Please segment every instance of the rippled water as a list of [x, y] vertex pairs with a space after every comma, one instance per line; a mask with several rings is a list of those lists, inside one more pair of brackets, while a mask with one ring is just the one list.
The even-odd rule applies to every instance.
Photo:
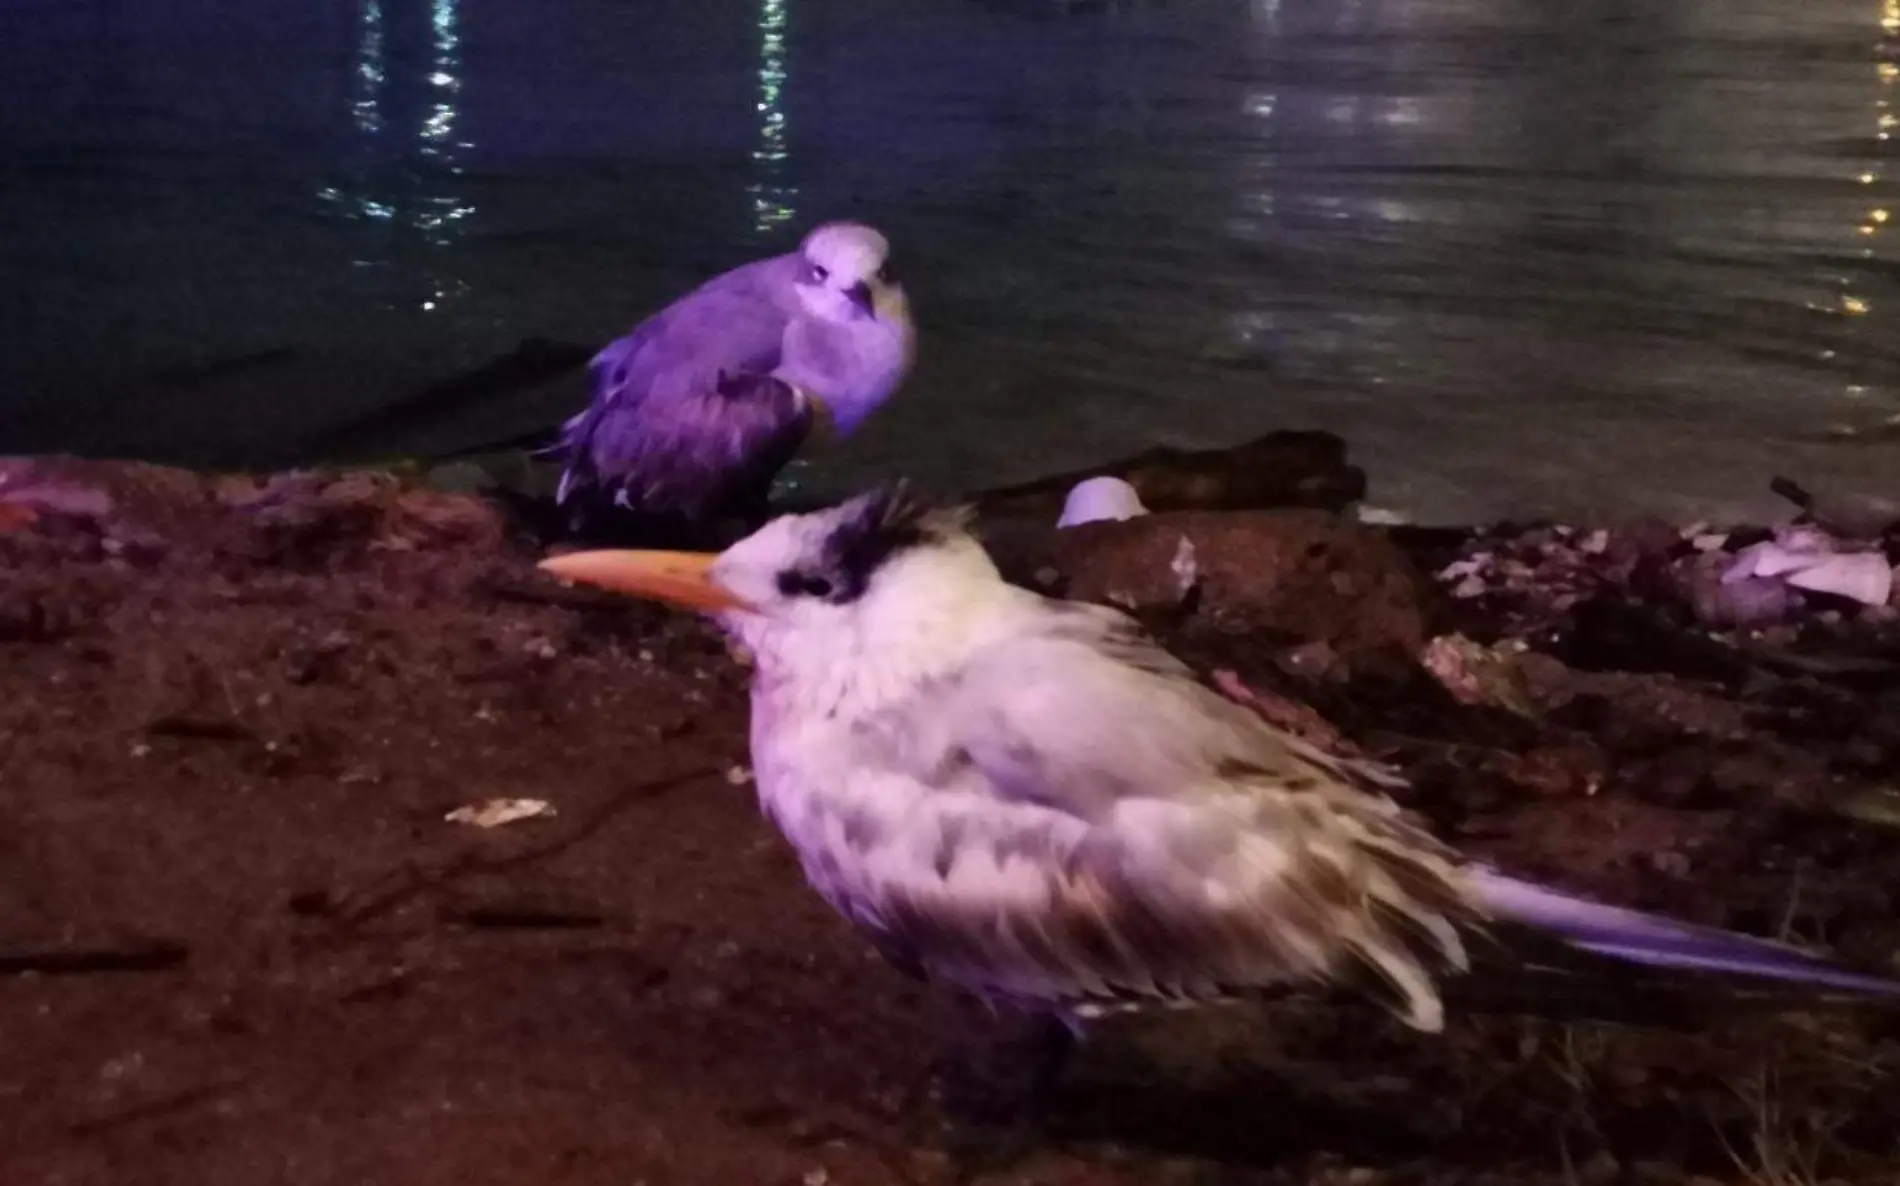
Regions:
[[[303, 460], [388, 402], [534, 335], [598, 343], [714, 269], [788, 244], [812, 221], [848, 212], [891, 233], [927, 336], [914, 383], [843, 457], [843, 478], [899, 469], [960, 486], [1010, 479], [1166, 442], [1212, 445], [1275, 427], [1328, 427], [1349, 437], [1372, 473], [1374, 501], [1432, 517], [1635, 505], [1677, 514], [1761, 508], [1776, 470], [1900, 497], [1900, 431], [1832, 440], [1829, 425], [1877, 429], [1900, 412], [1900, 293], [1891, 223], [1900, 76], [1882, 48], [1900, 0], [1124, 0], [562, 0], [11, 0], [0, 45], [0, 255], [5, 268], [0, 450], [72, 449], [222, 463]], [[575, 383], [486, 405], [377, 443], [392, 448], [449, 448], [551, 419], [581, 394]]]

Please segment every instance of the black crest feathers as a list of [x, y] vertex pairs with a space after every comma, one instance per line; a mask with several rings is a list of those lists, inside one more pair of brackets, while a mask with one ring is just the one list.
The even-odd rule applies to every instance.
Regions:
[[842, 506], [840, 517], [824, 546], [824, 566], [831, 583], [831, 600], [848, 603], [861, 595], [876, 571], [892, 557], [908, 549], [944, 541], [964, 529], [968, 511], [937, 506], [915, 492], [907, 482], [897, 482], [857, 496]]

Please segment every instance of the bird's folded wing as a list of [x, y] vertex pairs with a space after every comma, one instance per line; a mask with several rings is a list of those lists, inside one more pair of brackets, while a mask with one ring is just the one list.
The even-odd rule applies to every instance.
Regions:
[[589, 364], [594, 389], [589, 407], [567, 422], [558, 454], [571, 465], [609, 477], [637, 460], [638, 424], [648, 413], [659, 414], [682, 400], [704, 399], [726, 377], [769, 374], [779, 363], [790, 318], [786, 295], [778, 290], [790, 283], [782, 259], [754, 263], [714, 279], [602, 349]]
[[925, 695], [862, 730], [866, 760], [885, 777], [923, 786], [899, 827], [881, 841], [891, 851], [867, 862], [879, 929], [953, 979], [1084, 1013], [1146, 1003], [1219, 999], [1302, 981], [1331, 981], [1367, 989], [1421, 1028], [1437, 1028], [1442, 1015], [1434, 974], [1465, 961], [1455, 926], [1467, 913], [1452, 859], [1383, 798], [1351, 787], [1336, 770], [1198, 682], [1170, 657], [1129, 636], [1092, 639], [1073, 629], [999, 643]]

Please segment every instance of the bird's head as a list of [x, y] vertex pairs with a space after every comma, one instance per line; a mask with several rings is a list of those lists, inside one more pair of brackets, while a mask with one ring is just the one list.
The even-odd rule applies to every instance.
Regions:
[[871, 318], [894, 323], [906, 316], [905, 294], [891, 267], [889, 243], [881, 233], [866, 225], [850, 222], [830, 222], [813, 229], [803, 241], [799, 254], [799, 272], [795, 282], [800, 301], [813, 316], [828, 322], [846, 324]]
[[540, 567], [562, 578], [696, 609], [711, 616], [752, 651], [762, 667], [796, 677], [871, 657], [883, 671], [921, 678], [956, 659], [981, 639], [986, 612], [1017, 596], [967, 527], [967, 510], [932, 506], [901, 486], [879, 488], [822, 511], [779, 517], [719, 554], [612, 550], [575, 553], [548, 559]]

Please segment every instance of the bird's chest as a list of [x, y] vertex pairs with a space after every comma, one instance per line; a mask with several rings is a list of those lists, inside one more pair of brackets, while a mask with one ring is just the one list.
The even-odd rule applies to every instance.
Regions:
[[817, 392], [827, 403], [841, 430], [847, 431], [889, 395], [903, 375], [909, 360], [908, 341], [901, 328], [868, 319], [844, 327], [813, 321], [793, 326], [781, 372]]
[[867, 855], [887, 836], [890, 806], [868, 793], [863, 773], [853, 768], [849, 730], [835, 722], [787, 713], [775, 706], [769, 696], [755, 696], [752, 725], [752, 751], [755, 777], [761, 810], [793, 847], [809, 883], [836, 909], [861, 925], [870, 923], [871, 892], [866, 873]]

